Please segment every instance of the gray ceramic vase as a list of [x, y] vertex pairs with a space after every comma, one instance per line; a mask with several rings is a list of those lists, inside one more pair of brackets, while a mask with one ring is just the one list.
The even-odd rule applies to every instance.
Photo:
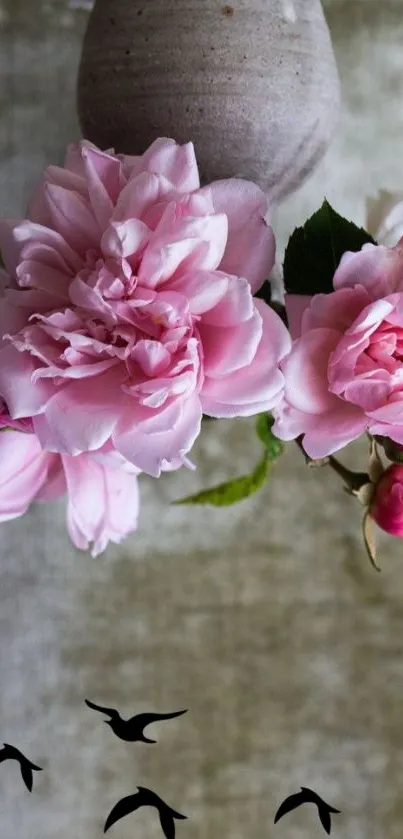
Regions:
[[158, 136], [172, 137], [179, 142], [194, 141], [202, 182], [230, 176], [241, 176], [254, 180], [275, 200], [279, 200], [297, 188], [319, 161], [332, 138], [339, 111], [339, 82], [329, 34], [319, 0], [232, 0], [229, 6], [220, 0], [96, 0], [85, 35], [78, 84], [78, 110], [84, 136], [103, 148], [114, 147], [117, 152], [140, 154]]

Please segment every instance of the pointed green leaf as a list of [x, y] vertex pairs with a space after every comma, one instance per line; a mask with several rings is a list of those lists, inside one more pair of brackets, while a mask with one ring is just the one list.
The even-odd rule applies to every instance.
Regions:
[[256, 421], [256, 432], [265, 449], [263, 456], [253, 471], [249, 474], [238, 477], [196, 494], [176, 501], [175, 505], [190, 504], [209, 504], [215, 506], [229, 506], [245, 499], [262, 488], [266, 481], [272, 464], [283, 452], [284, 444], [274, 436], [271, 430], [275, 420], [268, 414], [260, 414]]
[[241, 476], [220, 484], [216, 486], [193, 495], [174, 502], [175, 505], [196, 504], [207, 504], [215, 506], [230, 506], [243, 500], [255, 493], [263, 486], [267, 478], [270, 462], [266, 452], [253, 471], [248, 475]]
[[347, 251], [359, 251], [365, 243], [377, 244], [368, 232], [339, 215], [325, 199], [321, 208], [307, 220], [304, 226], [296, 229], [288, 242], [284, 260], [284, 284], [287, 293], [310, 295], [321, 293], [329, 293], [333, 291], [333, 277], [342, 256]]

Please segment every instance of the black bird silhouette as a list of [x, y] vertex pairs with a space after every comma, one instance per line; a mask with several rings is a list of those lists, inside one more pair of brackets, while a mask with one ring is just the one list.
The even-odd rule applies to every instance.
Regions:
[[332, 807], [325, 802], [313, 791], [305, 787], [301, 787], [301, 792], [297, 793], [286, 798], [277, 811], [274, 821], [275, 823], [286, 814], [305, 803], [312, 803], [316, 805], [321, 823], [326, 833], [330, 835], [331, 829], [331, 813], [340, 813], [341, 811]]
[[148, 743], [155, 743], [158, 741], [147, 738], [144, 734], [143, 729], [151, 723], [163, 720], [169, 720], [184, 714], [186, 710], [166, 714], [148, 713], [144, 713], [136, 715], [127, 720], [123, 720], [117, 710], [100, 706], [93, 703], [86, 699], [85, 702], [89, 708], [99, 711], [111, 717], [111, 719], [103, 721], [109, 725], [116, 736], [123, 740], [132, 742], [137, 741]]
[[137, 788], [138, 792], [121, 799], [112, 809], [105, 823], [104, 830], [104, 834], [116, 822], [122, 818], [134, 812], [142, 806], [149, 806], [154, 807], [159, 811], [160, 824], [166, 839], [175, 839], [175, 819], [186, 819], [187, 817], [174, 810], [170, 807], [156, 794], [152, 791], [139, 785]]
[[33, 771], [42, 771], [42, 768], [29, 761], [17, 748], [11, 745], [4, 743], [2, 749], [0, 749], [0, 763], [10, 759], [19, 761], [22, 778], [28, 790], [32, 793], [33, 781]]

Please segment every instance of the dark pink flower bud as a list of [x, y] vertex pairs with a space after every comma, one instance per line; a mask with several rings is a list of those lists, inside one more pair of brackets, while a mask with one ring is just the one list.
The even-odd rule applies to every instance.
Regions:
[[403, 538], [403, 465], [399, 464], [394, 464], [389, 466], [381, 477], [376, 485], [370, 510], [370, 514], [381, 529], [394, 536]]

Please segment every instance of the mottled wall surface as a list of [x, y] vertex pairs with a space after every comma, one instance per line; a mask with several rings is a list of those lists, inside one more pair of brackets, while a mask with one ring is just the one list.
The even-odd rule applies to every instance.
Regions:
[[[401, 839], [403, 831], [403, 545], [381, 537], [383, 574], [377, 575], [369, 567], [359, 538], [359, 511], [325, 470], [309, 471], [291, 445], [262, 494], [227, 511], [169, 507], [169, 502], [189, 491], [247, 470], [259, 453], [250, 422], [208, 423], [194, 453], [200, 470], [142, 482], [142, 512], [138, 534], [96, 560], [71, 548], [64, 527], [65, 503], [35, 507], [24, 519], [0, 526], [0, 739], [18, 745], [44, 768], [32, 796], [21, 785], [16, 767], [0, 765], [0, 839], [94, 839], [101, 836], [105, 817], [117, 798], [132, 792], [135, 784], [148, 785], [189, 818], [177, 826], [177, 839], [313, 839], [324, 835], [311, 808], [302, 808], [274, 827], [273, 816], [279, 801], [302, 784], [311, 786], [344, 812], [335, 818], [332, 835], [350, 839]], [[403, 3], [386, 0], [334, 0], [325, 4], [343, 82], [344, 110], [340, 131], [319, 171], [277, 214], [280, 240], [327, 195], [340, 210], [364, 221], [364, 194], [380, 187], [403, 186]], [[74, 105], [75, 77], [86, 13], [67, 11], [63, 0], [1, 0], [0, 5], [0, 201], [2, 213], [20, 214], [30, 187], [45, 163], [61, 161], [66, 142], [78, 134]], [[158, 729], [159, 746], [129, 745], [119, 741], [83, 703], [85, 696], [131, 713], [135, 710], [189, 708], [189, 714]], [[160, 832], [153, 811], [144, 811], [112, 828], [116, 839], [158, 839]], [[364, 450], [360, 444], [351, 448], [351, 462], [358, 465]]]

